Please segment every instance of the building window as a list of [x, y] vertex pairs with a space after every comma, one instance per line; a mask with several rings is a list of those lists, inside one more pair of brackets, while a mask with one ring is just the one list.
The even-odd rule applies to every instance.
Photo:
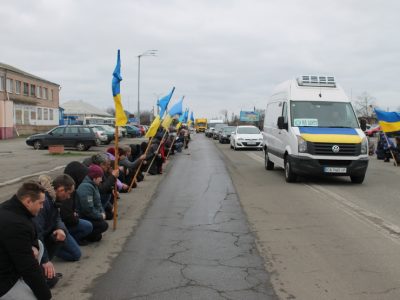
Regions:
[[43, 121], [44, 120], [48, 120], [48, 110], [47, 108], [43, 109], [44, 115]]
[[0, 91], [4, 91], [4, 77], [2, 76], [0, 76]]
[[21, 81], [16, 80], [15, 92], [16, 94], [20, 94], [21, 92]]
[[49, 120], [54, 120], [54, 113], [53, 109], [49, 109]]
[[16, 109], [15, 112], [15, 120], [17, 125], [21, 125], [22, 123], [22, 109]]
[[31, 120], [36, 120], [36, 110], [37, 109], [33, 108], [31, 110], [31, 118], [30, 116]]
[[50, 93], [50, 99], [48, 99], [52, 101], [53, 99], [53, 91], [51, 88]]
[[29, 84], [25, 82], [24, 83], [24, 94], [25, 96], [29, 96]]
[[47, 88], [44, 88], [43, 86], [42, 91], [42, 98], [46, 100], [48, 99], [48, 92]]
[[37, 120], [42, 120], [42, 108], [38, 108], [37, 111]]
[[8, 93], [13, 93], [13, 79], [11, 79], [7, 78], [6, 81], [6, 88]]
[[30, 113], [30, 109], [27, 107], [25, 107], [24, 110], [24, 116], [23, 121], [25, 125], [30, 124], [29, 117]]
[[37, 98], [41, 98], [41, 87], [37, 86], [36, 89], [36, 96]]
[[31, 84], [30, 95], [31, 97], [35, 97], [36, 95], [36, 86]]

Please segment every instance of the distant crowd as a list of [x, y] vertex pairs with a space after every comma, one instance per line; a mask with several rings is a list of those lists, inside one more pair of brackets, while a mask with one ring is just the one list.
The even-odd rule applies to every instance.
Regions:
[[[146, 174], [155, 175], [163, 173], [163, 167], [167, 157], [189, 147], [190, 135], [187, 127], [183, 127], [176, 133], [167, 133], [161, 129], [147, 142], [139, 144], [123, 145], [117, 149], [110, 147], [106, 152], [93, 155], [82, 162], [72, 161], [64, 168], [64, 173], [53, 179], [46, 175], [39, 176], [38, 180], [23, 183], [14, 196], [0, 205], [0, 299], [48, 299], [52, 297], [50, 289], [55, 286], [62, 276], [57, 270], [52, 261], [54, 257], [71, 262], [79, 261], [82, 255], [82, 246], [102, 241], [103, 233], [109, 229], [108, 220], [113, 220], [115, 199], [119, 198], [120, 193], [127, 193], [145, 178]], [[114, 168], [116, 158], [118, 168]]]

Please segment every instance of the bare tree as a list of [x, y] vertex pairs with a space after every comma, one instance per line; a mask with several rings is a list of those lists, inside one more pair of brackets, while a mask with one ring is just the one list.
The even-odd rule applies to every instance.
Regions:
[[367, 92], [363, 92], [360, 96], [358, 96], [356, 101], [354, 103], [354, 107], [356, 111], [357, 116], [360, 117], [364, 118], [368, 120], [373, 117], [373, 109], [376, 105], [375, 104], [376, 98], [372, 96]]
[[220, 109], [220, 114], [223, 115], [224, 119], [224, 122], [227, 123], [228, 121], [228, 110], [226, 109], [222, 109], [221, 111]]

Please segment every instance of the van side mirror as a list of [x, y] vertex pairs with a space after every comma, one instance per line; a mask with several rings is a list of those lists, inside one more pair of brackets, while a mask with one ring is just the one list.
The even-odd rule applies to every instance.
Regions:
[[284, 122], [284, 116], [279, 116], [281, 117], [278, 117], [277, 123], [278, 129], [284, 129], [288, 130], [288, 124]]
[[366, 121], [367, 120], [363, 119], [358, 120], [360, 121], [360, 127], [362, 131], [366, 131], [367, 127], [366, 125]]

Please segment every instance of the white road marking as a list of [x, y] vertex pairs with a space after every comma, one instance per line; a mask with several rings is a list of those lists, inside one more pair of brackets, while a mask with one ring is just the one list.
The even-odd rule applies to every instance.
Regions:
[[[316, 184], [302, 184], [306, 187], [317, 193], [322, 195], [327, 196], [335, 201], [336, 205], [334, 206], [340, 209], [347, 214], [353, 217], [374, 229], [381, 234], [387, 238], [388, 238], [400, 246], [400, 227], [385, 220], [380, 216], [367, 210], [362, 208], [349, 200], [334, 192], [320, 185]], [[247, 156], [259, 162], [264, 163], [264, 159], [258, 155], [253, 153], [246, 153]]]
[[12, 184], [23, 180], [30, 177], [38, 176], [44, 174], [50, 173], [57, 170], [64, 168], [65, 168], [65, 165], [61, 165], [63, 166], [58, 166], [52, 169], [47, 171], [43, 171], [27, 175], [19, 177], [3, 182], [0, 183], [0, 187]]

